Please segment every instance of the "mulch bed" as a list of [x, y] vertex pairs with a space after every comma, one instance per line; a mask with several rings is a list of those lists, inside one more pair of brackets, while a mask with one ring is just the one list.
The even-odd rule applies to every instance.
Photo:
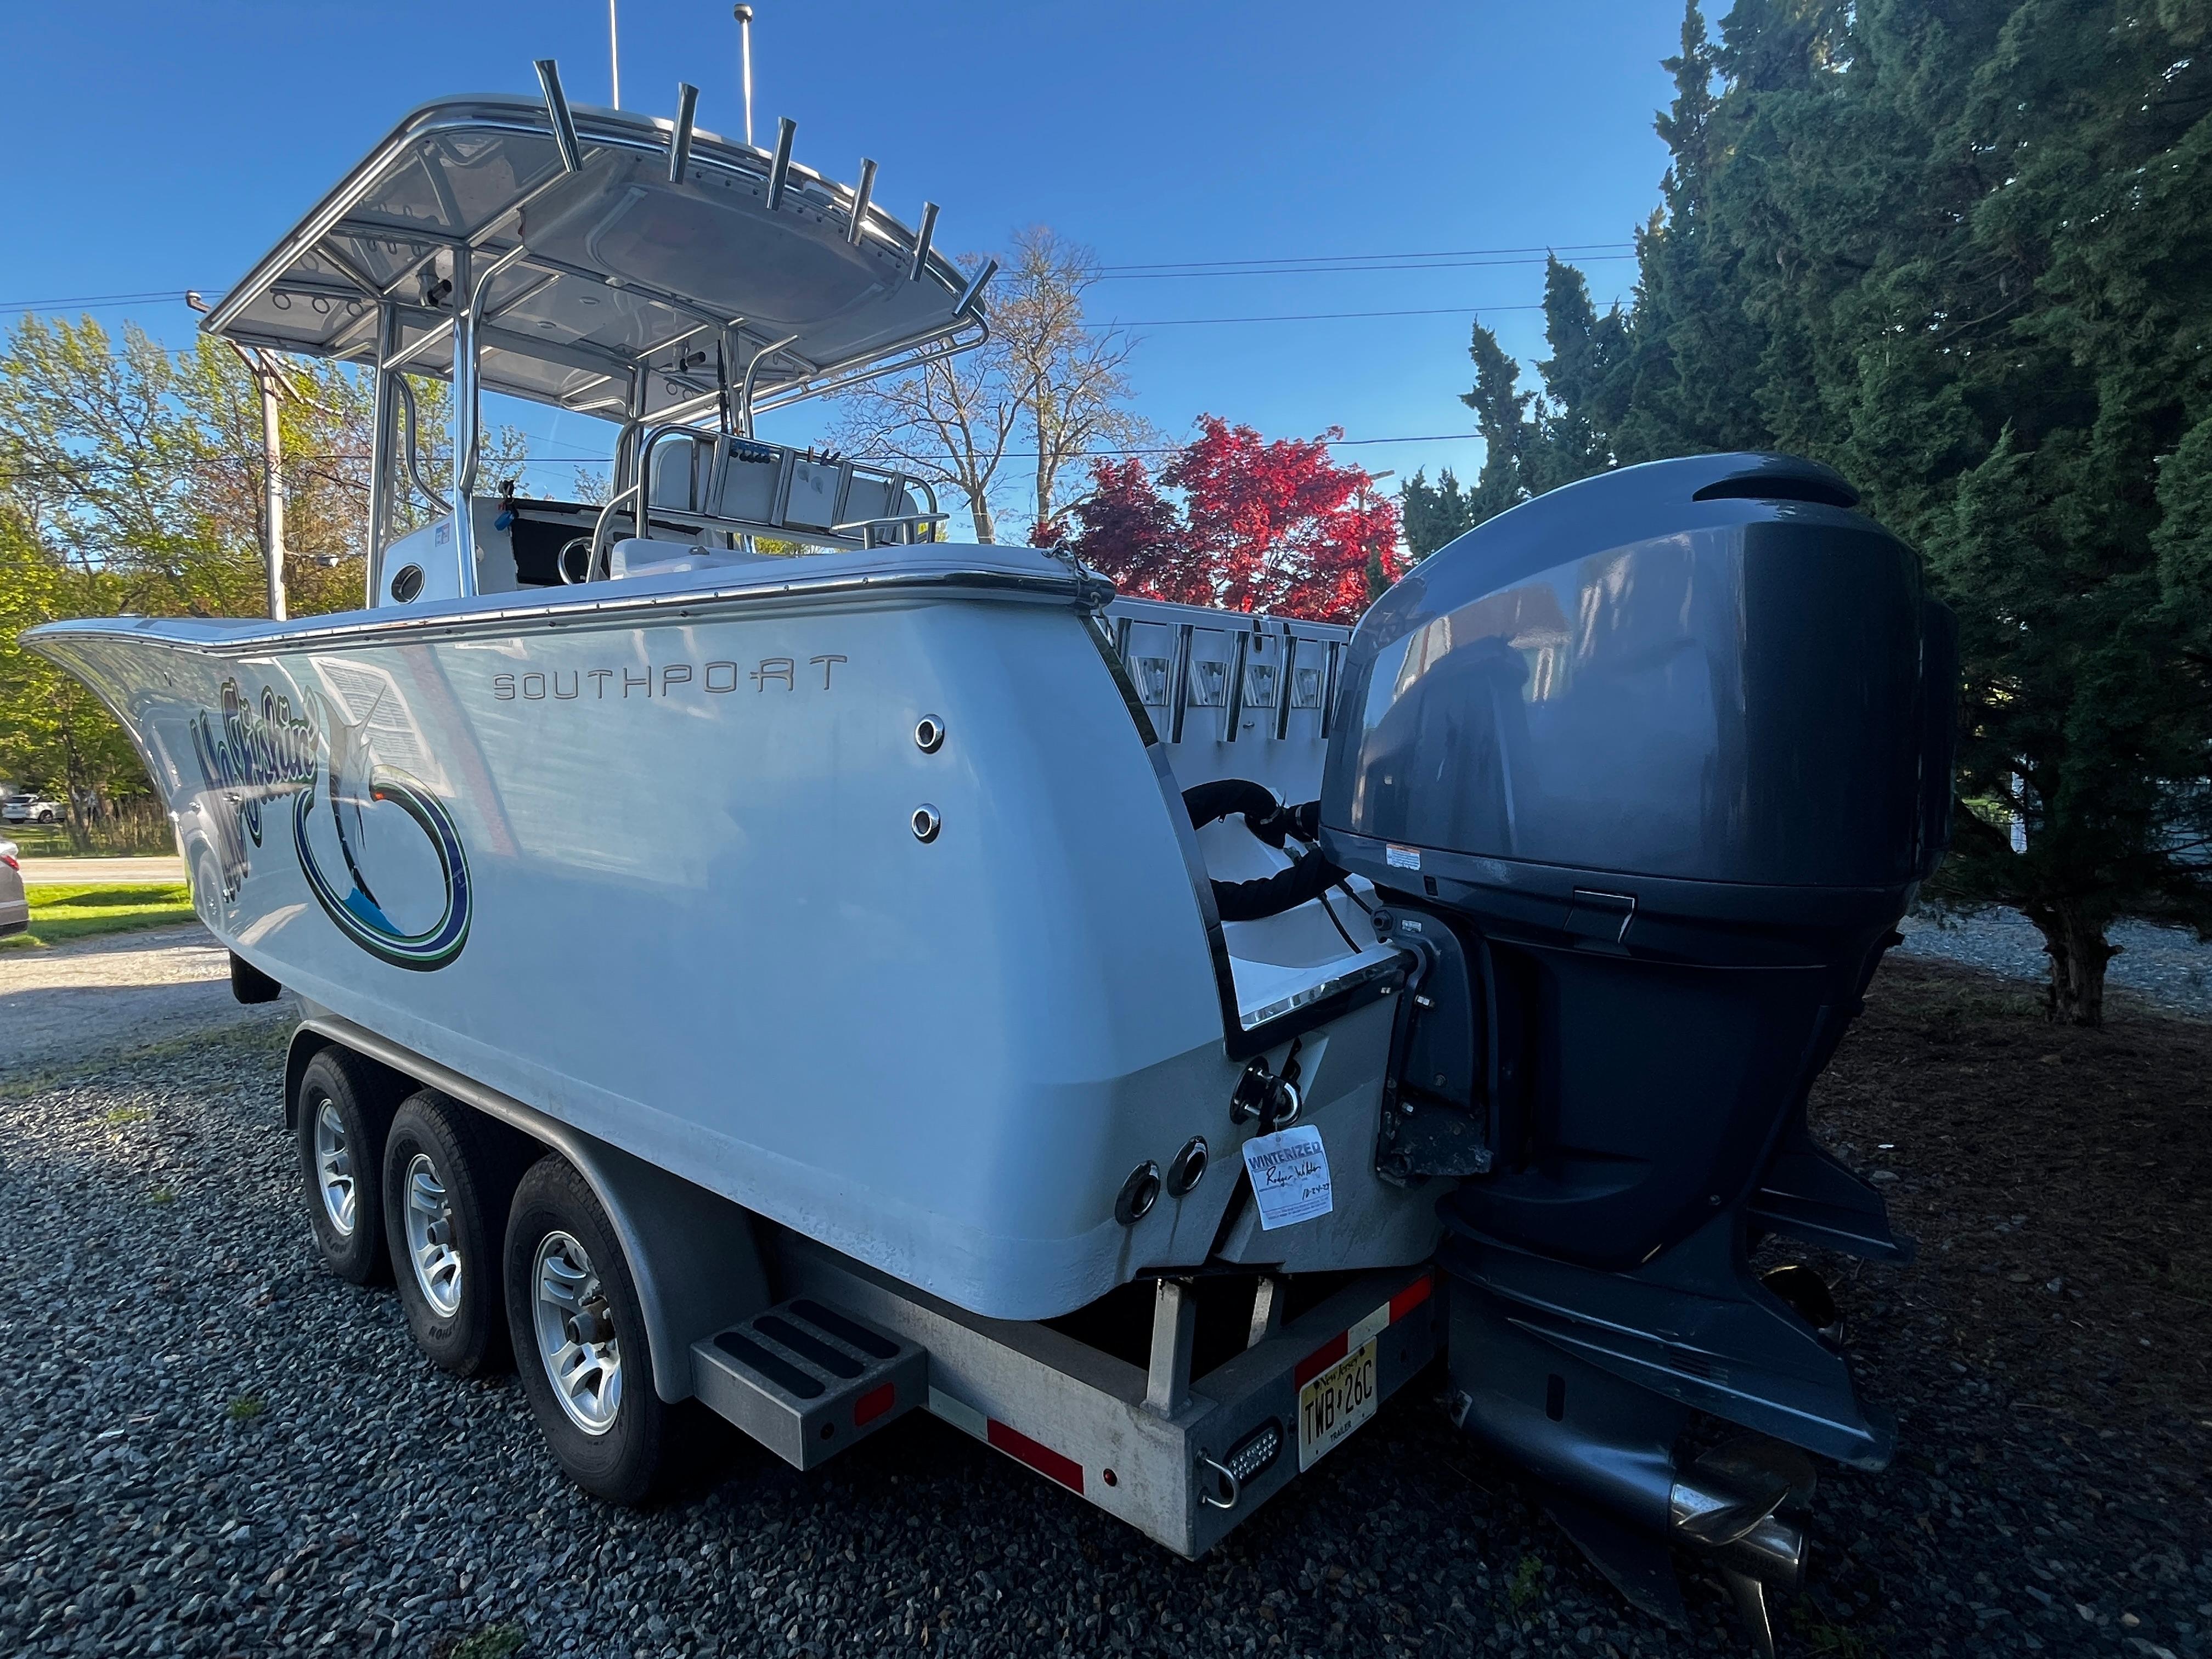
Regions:
[[1841, 1273], [1863, 1392], [1899, 1413], [1900, 1457], [1883, 1475], [1835, 1474], [1816, 1505], [1814, 1582], [1794, 1620], [1811, 1651], [2009, 1654], [2025, 1651], [2199, 1654], [2212, 1633], [2212, 1026], [2122, 1000], [2101, 1031], [2056, 1027], [2043, 1020], [2035, 988], [1947, 965], [1893, 960], [1813, 1099], [1816, 1133], [1887, 1188], [1896, 1227], [1918, 1237], [1919, 1258], [1904, 1269], [1821, 1263]]

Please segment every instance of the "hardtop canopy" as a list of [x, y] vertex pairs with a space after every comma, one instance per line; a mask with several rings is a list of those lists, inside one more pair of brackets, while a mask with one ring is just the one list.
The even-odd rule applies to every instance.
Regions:
[[565, 104], [549, 63], [544, 100], [499, 94], [453, 97], [418, 107], [212, 310], [203, 327], [239, 343], [449, 378], [457, 313], [471, 300], [480, 384], [526, 399], [623, 421], [696, 413], [746, 392], [744, 416], [924, 357], [978, 344], [986, 337], [980, 288], [930, 246], [937, 209], [927, 204], [918, 234], [871, 204], [874, 163], [864, 162], [857, 189], [790, 161], [793, 124], [783, 122], [774, 153], [693, 129], [694, 91], [684, 88], [678, 120]]

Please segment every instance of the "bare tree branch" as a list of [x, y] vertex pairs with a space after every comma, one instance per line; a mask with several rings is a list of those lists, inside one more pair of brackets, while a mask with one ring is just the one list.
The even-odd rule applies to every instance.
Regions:
[[[1032, 535], [1064, 507], [1063, 483], [1073, 464], [1096, 449], [1142, 442], [1151, 429], [1125, 407], [1131, 393], [1125, 369], [1137, 342], [1124, 331], [1093, 329], [1084, 321], [1085, 294], [1096, 276], [1095, 255], [1041, 226], [1018, 233], [990, 297], [991, 340], [975, 351], [933, 362], [907, 375], [860, 387], [845, 398], [834, 432], [837, 446], [851, 453], [890, 464], [958, 495], [969, 510], [979, 541], [996, 541], [1010, 460], [1032, 460], [1024, 495]], [[1034, 444], [1025, 457], [1009, 446], [1024, 435]], [[968, 255], [959, 262], [970, 271], [981, 266], [982, 255]]]

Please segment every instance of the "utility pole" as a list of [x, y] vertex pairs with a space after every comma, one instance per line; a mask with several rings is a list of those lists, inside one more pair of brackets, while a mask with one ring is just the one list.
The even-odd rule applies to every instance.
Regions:
[[754, 13], [751, 4], [739, 3], [733, 6], [733, 15], [739, 27], [741, 51], [741, 70], [745, 142], [749, 147], [754, 143], [752, 64], [750, 48], [750, 26]]
[[265, 557], [269, 616], [275, 621], [288, 619], [283, 574], [285, 555], [284, 506], [278, 404], [280, 380], [264, 359], [255, 376], [260, 390], [264, 474]]
[[[268, 612], [271, 619], [283, 622], [288, 617], [283, 573], [285, 556], [284, 506], [278, 399], [285, 396], [305, 401], [267, 353], [226, 341], [255, 380], [260, 395], [264, 475], [264, 536]], [[188, 291], [185, 296], [187, 305], [203, 314], [210, 308], [198, 292]]]

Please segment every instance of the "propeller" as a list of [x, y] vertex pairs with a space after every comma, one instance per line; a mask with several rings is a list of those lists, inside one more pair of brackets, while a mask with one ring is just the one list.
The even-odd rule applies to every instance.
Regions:
[[1784, 1571], [1802, 1559], [1802, 1536], [1793, 1528], [1771, 1522], [1784, 1506], [1799, 1510], [1811, 1502], [1817, 1480], [1810, 1460], [1796, 1448], [1764, 1436], [1747, 1435], [1730, 1440], [1699, 1456], [1674, 1486], [1669, 1499], [1676, 1536], [1716, 1553], [1716, 1565], [1763, 1659], [1775, 1659], [1776, 1650], [1765, 1579], [1742, 1564], [1753, 1560]]

